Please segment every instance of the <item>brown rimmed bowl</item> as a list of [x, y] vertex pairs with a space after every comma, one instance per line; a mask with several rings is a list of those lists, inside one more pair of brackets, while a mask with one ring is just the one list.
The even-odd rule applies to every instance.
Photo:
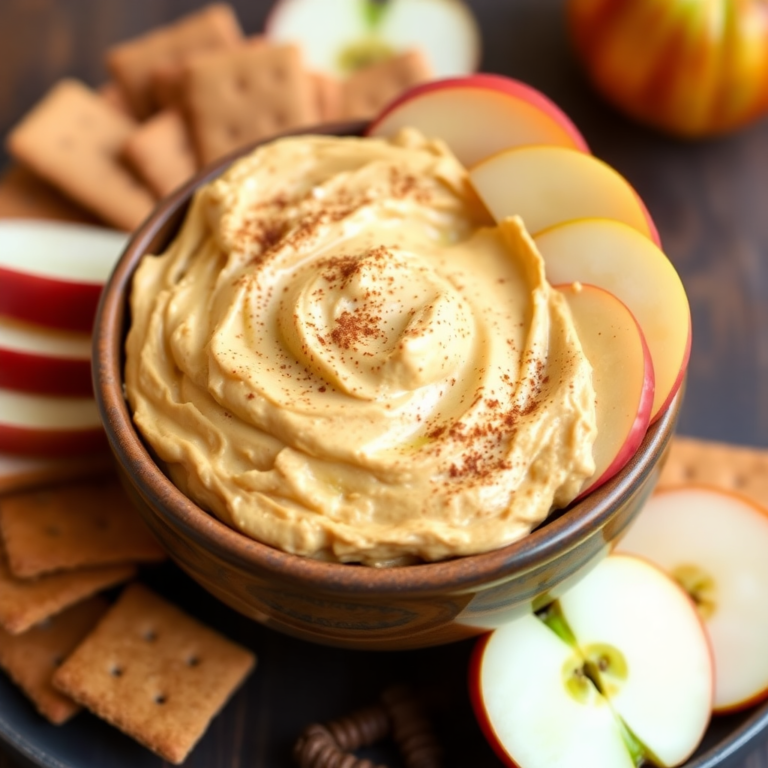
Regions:
[[[130, 323], [128, 298], [134, 271], [143, 255], [161, 253], [177, 233], [195, 190], [224, 171], [233, 160], [251, 150], [253, 146], [206, 169], [162, 203], [134, 234], [102, 294], [94, 332], [94, 387], [106, 433], [124, 485], [146, 522], [169, 553], [171, 558], [203, 587], [234, 609], [275, 629], [309, 641], [349, 648], [390, 650], [422, 647], [455, 641], [492, 628], [557, 597], [607, 554], [637, 513], [656, 484], [681, 406], [682, 390], [665, 413], [651, 428], [634, 458], [615, 477], [571, 508], [554, 516], [524, 539], [492, 552], [436, 563], [381, 569], [321, 562], [275, 550], [230, 528], [179, 491], [167, 477], [135, 429], [123, 392], [124, 341]], [[356, 123], [326, 127], [317, 132], [338, 135], [359, 135], [365, 125]]]

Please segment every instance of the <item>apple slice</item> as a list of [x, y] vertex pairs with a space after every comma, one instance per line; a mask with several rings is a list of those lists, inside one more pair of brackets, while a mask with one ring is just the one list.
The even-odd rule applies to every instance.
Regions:
[[90, 333], [102, 287], [127, 242], [127, 234], [98, 227], [67, 223], [30, 220], [0, 220], [0, 314], [31, 323], [78, 332]]
[[426, 83], [410, 89], [386, 108], [368, 127], [367, 136], [390, 137], [403, 127], [415, 127], [428, 137], [437, 137], [445, 141], [457, 158], [468, 167], [507, 148], [525, 145], [556, 145], [589, 152], [586, 142], [569, 118], [542, 93], [518, 81], [498, 75], [479, 74], [471, 76]]
[[739, 710], [768, 697], [768, 655], [765, 648], [768, 635], [768, 512], [740, 495], [705, 487], [691, 485], [659, 492], [651, 498], [618, 546], [623, 551], [640, 554], [660, 566], [683, 586], [696, 602], [712, 643], [715, 661], [715, 712]]
[[593, 447], [596, 470], [592, 478], [587, 480], [582, 495], [590, 492], [616, 474], [634, 454], [642, 441], [649, 424], [654, 393], [654, 375], [650, 354], [639, 325], [627, 307], [613, 295], [598, 287], [579, 283], [557, 286], [567, 300], [583, 350], [593, 369], [592, 379], [596, 395], [597, 437]]
[[29, 393], [80, 396], [92, 395], [91, 370], [91, 339], [89, 335], [55, 330], [23, 323], [0, 316], [0, 386]]
[[57, 457], [91, 452], [104, 447], [106, 443], [97, 405], [93, 398], [54, 397], [21, 393], [6, 389], [0, 389], [0, 451], [24, 456]]
[[46, 459], [23, 457], [10, 454], [0, 454], [0, 494], [24, 490], [58, 482], [67, 481], [102, 475], [111, 470], [113, 466], [110, 457], [103, 452], [99, 455], [64, 459]]
[[342, 76], [395, 53], [416, 47], [425, 54], [436, 77], [445, 77], [465, 74], [476, 70], [480, 57], [480, 34], [478, 26], [468, 6], [458, 0], [389, 0], [385, 3], [374, 0], [282, 0], [275, 5], [265, 25], [266, 36], [275, 41], [300, 43], [307, 63], [310, 68]]
[[519, 215], [530, 233], [535, 236], [550, 227], [570, 220], [597, 217], [622, 221], [655, 242], [660, 243], [658, 233], [642, 200], [628, 182], [613, 168], [593, 156], [572, 148], [540, 145], [510, 148], [488, 157], [470, 168], [469, 175], [473, 187], [497, 221], [512, 215]]
[[613, 294], [627, 306], [639, 324], [650, 351], [655, 377], [655, 392], [651, 416], [652, 423], [664, 412], [682, 383], [690, 354], [691, 338], [690, 308], [682, 281], [670, 261], [658, 247], [627, 225], [614, 221], [595, 219], [566, 222], [545, 231], [533, 238], [544, 259], [548, 281], [554, 284], [580, 281], [601, 287]]
[[658, 765], [673, 766], [685, 760], [697, 746], [709, 721], [713, 680], [712, 660], [707, 638], [693, 604], [675, 582], [646, 561], [626, 555], [610, 555], [551, 607], [544, 620], [532, 615], [504, 625], [477, 643], [470, 666], [470, 694], [476, 716], [491, 745], [505, 764], [525, 768], [630, 768], [647, 759]]

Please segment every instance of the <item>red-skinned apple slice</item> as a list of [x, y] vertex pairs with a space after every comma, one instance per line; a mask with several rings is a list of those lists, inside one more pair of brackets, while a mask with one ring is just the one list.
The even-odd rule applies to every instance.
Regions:
[[0, 314], [30, 323], [79, 332], [90, 332], [102, 287], [127, 241], [127, 235], [112, 230], [77, 224], [28, 220], [7, 220], [0, 222]]
[[[445, 141], [459, 160], [468, 167], [504, 149], [531, 144], [544, 144], [568, 147], [584, 152], [589, 152], [586, 142], [567, 115], [542, 93], [521, 82], [500, 75], [479, 74], [471, 76], [430, 82], [410, 89], [387, 107], [370, 125], [366, 134], [375, 137], [390, 137], [403, 127], [414, 127], [429, 137], [436, 137]], [[455, 115], [462, 115], [462, 120], [456, 120]]]
[[93, 398], [54, 397], [21, 393], [6, 389], [0, 389], [0, 452], [16, 454], [20, 456], [58, 457], [92, 452], [104, 447], [106, 442], [96, 402]]
[[0, 387], [31, 393], [70, 396], [87, 396], [92, 394], [91, 371], [91, 340], [89, 335], [56, 330], [19, 322], [0, 316]]
[[691, 338], [690, 308], [683, 284], [673, 265], [658, 247], [627, 225], [615, 221], [596, 219], [585, 219], [564, 223], [541, 233], [533, 239], [544, 259], [548, 281], [555, 284], [579, 281], [601, 287], [613, 294], [629, 308], [640, 326], [650, 351], [655, 377], [655, 392], [650, 422], [655, 421], [667, 407], [682, 383], [690, 354]]
[[593, 447], [596, 470], [582, 494], [590, 492], [616, 474], [635, 453], [645, 434], [649, 423], [654, 393], [654, 376], [650, 353], [639, 326], [629, 309], [613, 295], [598, 287], [579, 283], [556, 286], [563, 294], [568, 302], [582, 348], [593, 369], [593, 384], [596, 396], [597, 437]]
[[768, 512], [742, 496], [704, 486], [690, 485], [658, 492], [651, 498], [618, 546], [620, 550], [644, 556], [665, 570], [689, 592], [697, 605], [711, 640], [715, 659], [715, 712], [727, 712], [742, 709], [768, 697], [768, 656], [765, 649], [768, 636]]
[[568, 147], [539, 145], [517, 147], [500, 151], [469, 168], [469, 176], [473, 187], [497, 221], [512, 215], [519, 215], [530, 233], [534, 236], [548, 228], [571, 220], [587, 218], [604, 218], [617, 220], [629, 225], [658, 245], [660, 241], [656, 228], [642, 200], [626, 179], [610, 166], [591, 155]]
[[632, 768], [643, 758], [655, 758], [662, 765], [677, 765], [686, 759], [698, 745], [709, 720], [712, 697], [713, 665], [707, 637], [693, 604], [677, 584], [650, 563], [631, 556], [611, 554], [552, 606], [546, 623], [532, 615], [499, 628], [477, 643], [470, 666], [470, 694], [478, 721], [504, 764], [524, 768]]

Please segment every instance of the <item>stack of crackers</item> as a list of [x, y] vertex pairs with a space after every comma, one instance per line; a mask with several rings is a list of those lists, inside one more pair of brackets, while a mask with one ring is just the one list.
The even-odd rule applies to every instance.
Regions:
[[415, 49], [356, 72], [343, 81], [306, 69], [298, 46], [272, 44], [263, 36], [245, 37], [230, 5], [216, 3], [106, 51], [106, 62], [113, 79], [97, 90], [72, 78], [58, 82], [6, 137], [7, 152], [19, 163], [0, 182], [0, 217], [23, 216], [91, 221], [95, 219], [124, 230], [133, 230], [152, 209], [155, 203], [191, 177], [196, 170], [252, 142], [286, 131], [328, 122], [371, 117], [403, 90], [430, 77], [430, 70], [423, 56]]
[[[174, 764], [182, 762], [217, 713], [255, 665], [255, 655], [187, 615], [134, 580], [138, 565], [163, 560], [166, 554], [148, 531], [114, 477], [9, 493], [0, 497], [0, 665], [50, 722], [61, 725], [84, 706]], [[112, 603], [97, 593], [132, 581]]]

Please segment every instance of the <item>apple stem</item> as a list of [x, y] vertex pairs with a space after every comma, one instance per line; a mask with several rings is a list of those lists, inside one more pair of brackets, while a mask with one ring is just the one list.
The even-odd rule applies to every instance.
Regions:
[[363, 13], [367, 24], [372, 31], [376, 30], [381, 23], [384, 16], [389, 9], [389, 4], [388, 0], [364, 0], [364, 4]]
[[576, 638], [564, 616], [559, 602], [556, 600], [539, 610], [534, 614], [559, 637], [570, 646], [577, 646]]

